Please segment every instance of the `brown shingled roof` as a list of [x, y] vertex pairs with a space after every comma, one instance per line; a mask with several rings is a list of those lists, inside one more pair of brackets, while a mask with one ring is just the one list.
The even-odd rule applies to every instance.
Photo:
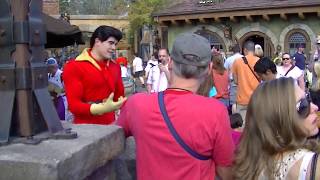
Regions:
[[264, 9], [274, 8], [295, 7], [304, 7], [309, 6], [320, 5], [320, 0], [226, 0], [220, 3], [208, 3], [205, 5], [200, 5], [199, 2], [201, 0], [185, 0], [180, 3], [167, 8], [153, 14], [153, 16], [181, 15], [186, 14], [191, 14], [206, 13], [213, 12], [230, 11], [243, 10]]

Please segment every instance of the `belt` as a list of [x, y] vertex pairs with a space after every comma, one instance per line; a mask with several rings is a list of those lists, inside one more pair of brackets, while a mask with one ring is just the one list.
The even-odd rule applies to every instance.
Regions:
[[86, 102], [89, 104], [98, 104], [104, 102], [102, 100], [98, 100], [96, 101], [92, 101]]

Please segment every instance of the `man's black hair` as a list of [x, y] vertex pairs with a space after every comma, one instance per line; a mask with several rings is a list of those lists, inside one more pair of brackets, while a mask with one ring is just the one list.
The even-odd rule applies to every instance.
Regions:
[[240, 114], [239, 113], [236, 113], [232, 114], [228, 117], [230, 117], [230, 122], [232, 130], [233, 129], [241, 127], [243, 124], [243, 120]]
[[90, 41], [90, 47], [92, 48], [94, 46], [95, 40], [97, 37], [101, 42], [106, 41], [109, 37], [113, 37], [118, 41], [120, 41], [122, 38], [122, 32], [120, 30], [113, 27], [109, 26], [102, 25], [97, 28], [92, 35]]
[[275, 63], [268, 58], [266, 57], [262, 57], [264, 58], [259, 59], [256, 63], [254, 67], [254, 71], [258, 73], [264, 74], [269, 70], [274, 74], [278, 73], [277, 72]]
[[249, 40], [250, 41], [246, 41], [244, 44], [243, 48], [248, 50], [249, 51], [254, 52], [255, 50], [255, 46], [254, 42], [253, 42]]

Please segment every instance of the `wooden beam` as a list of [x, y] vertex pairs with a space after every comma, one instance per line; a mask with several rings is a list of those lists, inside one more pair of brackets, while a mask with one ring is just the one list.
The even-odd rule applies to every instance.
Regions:
[[229, 19], [230, 17], [230, 21], [235, 22], [235, 23], [238, 22], [237, 18], [234, 16], [230, 16]]
[[262, 16], [265, 21], [270, 21], [270, 17], [266, 14], [263, 14]]
[[250, 22], [254, 21], [253, 20], [251, 15], [246, 15], [246, 20]]
[[185, 19], [186, 24], [191, 25], [192, 23], [193, 22], [189, 19]]
[[171, 24], [174, 25], [178, 25], [178, 22], [175, 20], [171, 20]]
[[214, 21], [218, 23], [220, 23], [221, 22], [220, 17], [214, 17]]
[[[270, 15], [277, 15], [281, 16], [281, 18], [286, 20], [288, 19], [287, 15], [290, 14], [298, 14], [299, 12], [303, 12], [307, 19], [307, 15], [312, 13], [317, 14], [319, 18], [320, 16], [320, 5], [316, 5], [314, 6], [304, 7], [300, 7], [286, 8], [286, 10], [274, 9], [257, 9], [245, 11], [250, 15], [253, 16], [260, 16], [263, 14], [268, 14], [269, 18], [271, 19]], [[207, 20], [210, 19], [218, 19], [215, 17], [224, 18], [224, 17], [228, 18], [231, 16], [237, 17], [241, 17], [245, 16], [244, 11], [240, 10], [238, 11], [231, 11], [213, 12], [209, 13], [201, 14], [201, 18], [203, 18]], [[190, 14], [176, 15], [172, 14], [172, 15], [159, 16], [159, 20], [163, 21], [165, 20], [169, 21], [172, 19], [176, 20], [193, 19], [199, 19], [199, 14]]]
[[299, 12], [298, 14], [299, 18], [303, 20], [304, 18], [305, 20], [305, 17], [303, 13], [304, 12]]
[[199, 22], [205, 24], [207, 23], [206, 19], [202, 18], [199, 18]]
[[286, 15], [287, 14], [281, 13], [280, 15], [281, 19], [286, 20], [287, 22], [288, 19]]

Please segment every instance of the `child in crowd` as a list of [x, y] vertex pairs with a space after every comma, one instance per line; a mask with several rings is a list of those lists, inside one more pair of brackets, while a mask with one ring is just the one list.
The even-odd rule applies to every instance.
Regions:
[[235, 113], [230, 115], [231, 128], [233, 129], [232, 132], [232, 137], [235, 145], [237, 146], [239, 144], [242, 132], [241, 133], [240, 127], [242, 127], [243, 121], [241, 115], [239, 113]]

